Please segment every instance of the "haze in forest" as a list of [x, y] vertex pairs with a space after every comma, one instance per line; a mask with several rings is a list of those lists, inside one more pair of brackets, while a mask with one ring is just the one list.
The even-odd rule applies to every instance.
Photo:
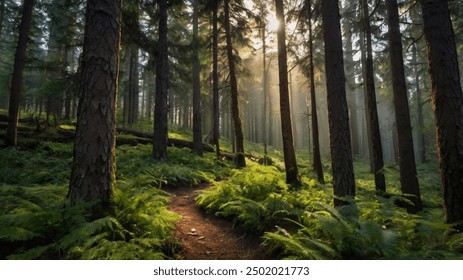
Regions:
[[[191, 207], [227, 219], [247, 234], [253, 233], [260, 257], [278, 258], [331, 259], [461, 258], [463, 239], [463, 94], [461, 89], [463, 60], [463, 1], [426, 0], [416, 1], [258, 0], [150, 1], [0, 0], [0, 147], [3, 160], [0, 166], [0, 204], [8, 207], [0, 217], [0, 246], [7, 248], [0, 258], [79, 258], [180, 259], [188, 255], [177, 230], [183, 218], [169, 209], [171, 198], [184, 191], [186, 186], [196, 189]], [[47, 221], [52, 227], [46, 230], [38, 221]], [[35, 209], [40, 219], [32, 219]]]

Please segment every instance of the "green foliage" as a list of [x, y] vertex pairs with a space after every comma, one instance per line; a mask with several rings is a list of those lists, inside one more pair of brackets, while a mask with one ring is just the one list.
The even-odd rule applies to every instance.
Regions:
[[244, 228], [247, 232], [264, 233], [264, 244], [273, 251], [277, 257], [292, 259], [463, 259], [463, 235], [452, 233], [444, 221], [444, 214], [441, 206], [442, 202], [438, 187], [439, 180], [435, 167], [427, 165], [418, 167], [422, 176], [420, 181], [425, 203], [425, 210], [415, 215], [407, 213], [405, 209], [397, 206], [399, 201], [409, 201], [401, 195], [398, 170], [395, 165], [386, 166], [384, 170], [388, 179], [388, 193], [382, 196], [376, 194], [373, 177], [369, 172], [369, 165], [357, 162], [355, 166], [357, 177], [357, 195], [352, 205], [336, 209], [330, 206], [333, 197], [330, 185], [331, 178], [329, 174], [324, 175], [328, 185], [320, 185], [316, 180], [306, 176], [301, 176], [302, 188], [297, 191], [289, 190], [284, 180], [284, 173], [275, 167], [252, 164], [248, 167], [240, 170], [233, 170], [228, 180], [216, 183], [214, 187], [201, 191], [197, 201], [200, 206], [217, 215], [233, 219], [237, 226]]
[[[276, 166], [264, 166], [250, 161], [248, 167], [237, 170], [229, 163], [217, 161], [213, 152], [199, 157], [186, 148], [168, 147], [168, 162], [157, 162], [151, 159], [151, 145], [125, 146], [117, 147], [117, 182], [114, 196], [112, 214], [97, 220], [89, 220], [85, 213], [92, 204], [82, 204], [71, 207], [67, 204], [66, 195], [72, 159], [72, 145], [43, 142], [33, 150], [3, 149], [0, 164], [0, 258], [24, 259], [162, 259], [174, 257], [177, 244], [171, 233], [179, 216], [167, 210], [168, 194], [161, 190], [164, 186], [195, 185], [205, 182], [213, 182], [215, 186], [200, 192], [197, 202], [201, 207], [220, 216], [233, 220], [238, 227], [255, 234], [263, 234], [266, 245], [280, 258], [299, 259], [463, 259], [463, 234], [453, 232], [445, 222], [436, 163], [417, 166], [425, 210], [414, 215], [397, 206], [399, 201], [409, 201], [401, 195], [398, 168], [395, 164], [384, 167], [388, 185], [386, 195], [377, 195], [368, 164], [355, 161], [357, 194], [353, 205], [337, 209], [331, 208], [332, 199], [331, 174], [325, 171], [325, 185], [318, 184], [307, 160], [300, 161], [302, 188], [296, 191], [288, 188], [277, 150], [270, 151]], [[260, 150], [251, 152], [260, 157]], [[298, 156], [305, 159], [305, 153]]]
[[171, 235], [179, 216], [167, 210], [165, 206], [169, 200], [166, 193], [156, 188], [136, 188], [132, 185], [119, 185], [115, 194], [114, 205], [115, 214], [89, 223], [84, 223], [59, 240], [58, 245], [68, 252], [66, 258], [93, 259], [163, 259], [169, 257], [163, 253], [173, 254], [164, 248], [167, 243], [171, 243]]
[[440, 211], [425, 211], [417, 215], [409, 214], [403, 209], [394, 205], [395, 196], [388, 199], [383, 198], [374, 203], [362, 202], [337, 209], [325, 204], [319, 203], [318, 209], [305, 212], [298, 221], [293, 221], [299, 228], [293, 232], [279, 227], [274, 231], [264, 233], [265, 244], [283, 257], [291, 259], [462, 259], [462, 234], [450, 234], [448, 226], [444, 224]]
[[236, 223], [247, 231], [252, 232], [261, 231], [278, 222], [282, 221], [281, 217], [288, 215], [292, 215], [293, 207], [287, 200], [288, 188], [283, 174], [274, 167], [253, 164], [243, 169], [233, 170], [229, 179], [221, 182], [217, 182], [214, 187], [202, 191], [198, 197], [197, 201], [199, 205], [209, 211], [217, 213], [216, 215], [234, 219]]
[[117, 160], [118, 166], [124, 166], [123, 170], [118, 170], [118, 179], [123, 180], [134, 180], [137, 185], [147, 185], [159, 187], [166, 185], [175, 186], [180, 184], [185, 185], [196, 185], [205, 182], [210, 182], [218, 178], [224, 177], [229, 173], [230, 167], [226, 164], [218, 164], [213, 153], [207, 154], [202, 157], [195, 154], [188, 148], [183, 148], [169, 147], [168, 152], [169, 162], [156, 162], [151, 159], [151, 145], [140, 145], [135, 147], [120, 147], [117, 154]]
[[172, 258], [175, 248], [175, 242], [172, 237], [172, 232], [176, 222], [180, 218], [176, 214], [168, 211], [166, 205], [169, 200], [168, 194], [158, 188], [156, 184], [142, 180], [145, 173], [137, 174], [136, 170], [143, 166], [143, 161], [148, 162], [147, 166], [154, 169], [158, 166], [150, 162], [149, 156], [145, 158], [143, 149], [127, 152], [134, 160], [128, 162], [127, 166], [118, 164], [118, 171], [122, 174], [129, 174], [133, 177], [118, 181], [114, 196], [113, 214], [97, 220], [91, 220], [86, 216], [87, 210], [92, 204], [81, 204], [71, 207], [66, 200], [67, 186], [72, 155], [72, 146], [68, 144], [58, 144], [44, 143], [34, 151], [22, 151], [14, 149], [3, 149], [2, 154], [6, 160], [1, 162], [0, 171], [1, 178], [0, 191], [0, 247], [2, 247], [0, 258], [17, 259], [156, 259]]
[[29, 185], [32, 184], [60, 184], [67, 183], [70, 173], [70, 168], [72, 160], [72, 149], [70, 145], [62, 144], [54, 144], [46, 142], [39, 146], [36, 150], [20, 151], [13, 148], [2, 149], [2, 160], [0, 163], [0, 183], [7, 184]]

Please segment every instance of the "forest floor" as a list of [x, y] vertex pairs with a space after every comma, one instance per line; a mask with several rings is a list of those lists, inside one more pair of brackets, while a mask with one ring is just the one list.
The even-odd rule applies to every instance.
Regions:
[[211, 183], [205, 183], [196, 187], [184, 186], [178, 186], [165, 189], [171, 196], [171, 202], [167, 208], [183, 217], [177, 224], [175, 231], [175, 236], [179, 240], [181, 249], [179, 253], [180, 258], [190, 260], [246, 260], [265, 259], [266, 255], [264, 249], [260, 246], [261, 240], [257, 237], [245, 235], [234, 227], [232, 222], [220, 218], [205, 212], [198, 207], [195, 200], [198, 190], [204, 189], [210, 187]]

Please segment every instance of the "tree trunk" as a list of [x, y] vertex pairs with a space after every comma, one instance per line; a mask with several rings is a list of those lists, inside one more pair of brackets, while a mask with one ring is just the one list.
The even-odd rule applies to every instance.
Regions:
[[283, 141], [283, 150], [286, 174], [286, 183], [290, 184], [293, 187], [300, 187], [300, 182], [298, 176], [298, 170], [293, 142], [293, 138], [290, 105], [288, 83], [287, 54], [286, 45], [285, 22], [283, 0], [275, 0], [276, 16], [280, 24], [277, 32], [278, 50], [279, 78], [280, 106], [282, 135]]
[[463, 99], [455, 40], [455, 36], [450, 17], [448, 6], [448, 1], [422, 0], [422, 12], [424, 24], [424, 31], [427, 44], [429, 70], [432, 89], [433, 106], [436, 120], [437, 140], [445, 208], [447, 223], [457, 223], [456, 228], [462, 231], [463, 227], [463, 113]]
[[238, 89], [233, 51], [232, 38], [230, 22], [230, 7], [229, 0], [224, 0], [224, 24], [226, 35], [227, 48], [227, 52], [229, 67], [230, 86], [231, 92], [231, 111], [233, 122], [235, 143], [236, 147], [236, 151], [235, 160], [237, 167], [241, 168], [246, 166], [246, 163], [244, 153], [244, 137], [243, 132], [242, 121], [240, 117], [239, 103], [238, 96]]
[[146, 81], [148, 86], [147, 87], [147, 92], [148, 90], [147, 96], [147, 101], [145, 115], [147, 119], [151, 119], [152, 115], [153, 103], [153, 98], [155, 94], [155, 75], [151, 71], [147, 71], [147, 76]]
[[410, 198], [414, 205], [407, 205], [407, 211], [415, 213], [422, 209], [419, 185], [414, 154], [413, 140], [406, 84], [403, 60], [401, 36], [399, 22], [398, 6], [396, 0], [386, 0], [388, 16], [390, 53], [394, 103], [396, 117], [397, 135], [399, 155], [400, 177], [402, 193], [412, 196]]
[[289, 89], [290, 105], [291, 115], [292, 125], [293, 139], [293, 143], [294, 149], [297, 149], [298, 145], [298, 136], [297, 119], [297, 115], [296, 106], [297, 102], [296, 97], [296, 92], [295, 92], [293, 83], [292, 79], [292, 75], [291, 71], [288, 72], [289, 80]]
[[314, 61], [313, 56], [314, 52], [313, 47], [312, 15], [312, 5], [311, 0], [307, 0], [309, 29], [309, 68], [310, 90], [311, 107], [312, 127], [313, 156], [313, 161], [314, 169], [317, 173], [318, 180], [321, 184], [325, 183], [324, 179], [323, 168], [321, 160], [319, 137], [318, 120], [316, 100], [315, 84], [315, 80]]
[[213, 98], [212, 102], [213, 136], [213, 143], [216, 148], [216, 154], [218, 160], [220, 157], [220, 152], [219, 139], [220, 135], [219, 131], [220, 125], [219, 100], [219, 90], [218, 65], [218, 17], [217, 13], [218, 5], [217, 0], [213, 0], [213, 31], [212, 54], [213, 67], [212, 74], [212, 84]]
[[24, 0], [22, 16], [19, 31], [19, 36], [16, 51], [10, 92], [9, 113], [9, 117], [6, 138], [6, 144], [10, 146], [17, 146], [17, 129], [19, 116], [20, 102], [23, 80], [23, 72], [25, 65], [27, 43], [32, 22], [32, 15], [34, 3], [34, 0]]
[[427, 161], [426, 155], [424, 127], [423, 107], [422, 100], [422, 92], [420, 84], [420, 76], [418, 67], [417, 50], [417, 46], [416, 48], [417, 43], [415, 42], [412, 47], [412, 53], [413, 51], [412, 57], [415, 80], [416, 99], [417, 105], [417, 135], [418, 133], [417, 140], [417, 146], [420, 163], [426, 163]]
[[199, 49], [199, 41], [198, 37], [199, 29], [199, 0], [194, 0], [193, 5], [193, 40], [192, 44], [193, 46], [193, 69], [192, 73], [193, 85], [193, 146], [194, 144], [193, 151], [199, 155], [203, 155], [202, 130], [201, 102], [200, 79], [200, 72]]
[[346, 98], [343, 59], [342, 43], [339, 8], [337, 0], [325, 0], [322, 7], [323, 19], [323, 28], [325, 47], [325, 64], [329, 121], [330, 141], [331, 158], [333, 174], [334, 202], [335, 206], [341, 206], [349, 202], [344, 200], [355, 196], [355, 186], [352, 157], [348, 110]]
[[0, 5], [0, 39], [2, 34], [3, 29], [3, 25], [5, 12], [5, 8], [6, 8], [5, 4], [5, 0], [1, 0]]
[[386, 185], [383, 170], [384, 165], [379, 124], [376, 101], [376, 94], [374, 81], [373, 64], [372, 49], [371, 28], [369, 20], [368, 0], [362, 0], [363, 20], [363, 25], [365, 36], [366, 54], [366, 58], [364, 66], [365, 70], [363, 71], [364, 75], [365, 101], [366, 107], [366, 116], [367, 124], [370, 128], [369, 130], [370, 134], [369, 135], [371, 148], [370, 159], [373, 163], [373, 171], [375, 179], [375, 183], [376, 191], [381, 192], [386, 192]]
[[[263, 118], [262, 122], [264, 149], [264, 154], [263, 165], [269, 165], [268, 158], [268, 138], [267, 134], [268, 126], [267, 118], [268, 110], [268, 78], [267, 67], [266, 48], [267, 50], [266, 43], [266, 24], [264, 21], [261, 30], [262, 34], [262, 54], [263, 66], [262, 73], [263, 77], [262, 84], [264, 104], [263, 109]], [[264, 12], [266, 8], [264, 4], [261, 7], [261, 15], [267, 14]]]
[[168, 127], [168, 82], [168, 52], [167, 29], [167, 0], [158, 0], [159, 14], [159, 36], [157, 48], [156, 73], [156, 90], [154, 116], [154, 131], [153, 150], [152, 157], [157, 160], [167, 160], [167, 149]]
[[115, 180], [115, 145], [116, 107], [119, 59], [121, 1], [115, 0], [89, 0], [87, 3], [85, 33], [81, 69], [82, 74], [81, 87], [81, 97], [79, 101], [78, 117], [74, 150], [74, 157], [68, 195], [72, 205], [82, 201], [98, 201], [91, 214], [95, 217], [99, 217], [109, 210], [113, 192], [113, 187]]
[[358, 110], [357, 97], [357, 87], [355, 75], [355, 69], [354, 56], [352, 44], [353, 44], [352, 39], [353, 35], [352, 28], [352, 19], [346, 18], [343, 24], [344, 32], [346, 38], [345, 47], [345, 68], [347, 89], [347, 99], [350, 116], [350, 123], [352, 142], [352, 151], [354, 155], [360, 155], [359, 135], [358, 118], [357, 114], [359, 114]]
[[132, 125], [136, 123], [138, 118], [139, 108], [139, 73], [138, 69], [139, 65], [138, 58], [138, 47], [134, 46], [130, 48], [130, 52], [128, 55], [130, 56], [129, 63], [129, 78], [128, 107], [128, 117], [127, 124]]

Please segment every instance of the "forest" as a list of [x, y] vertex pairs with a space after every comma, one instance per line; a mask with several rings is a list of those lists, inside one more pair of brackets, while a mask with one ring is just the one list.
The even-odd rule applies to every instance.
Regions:
[[0, 259], [15, 260], [142, 260], [227, 259], [380, 260], [438, 260], [463, 259], [463, 74], [463, 0], [340, 0], [22, 0], [0, 0]]

